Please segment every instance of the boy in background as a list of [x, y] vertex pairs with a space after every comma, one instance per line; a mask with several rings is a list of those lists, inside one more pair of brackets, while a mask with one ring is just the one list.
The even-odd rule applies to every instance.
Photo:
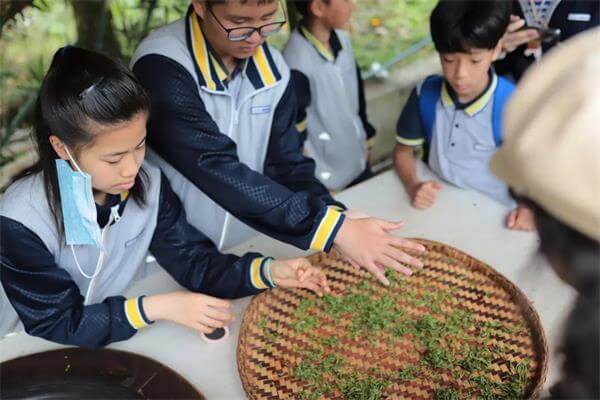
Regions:
[[329, 190], [338, 191], [373, 176], [369, 165], [369, 147], [367, 143], [372, 140], [375, 134], [375, 129], [367, 120], [363, 83], [353, 52], [349, 35], [341, 29], [346, 26], [354, 9], [353, 0], [308, 0], [293, 3], [303, 17], [298, 27], [292, 34], [283, 53], [285, 59], [291, 69], [298, 105], [297, 127], [304, 140], [304, 152], [316, 161], [316, 176]]
[[435, 181], [422, 181], [416, 176], [415, 147], [423, 145], [425, 159], [432, 170], [442, 179], [458, 187], [477, 190], [512, 208], [507, 218], [507, 226], [511, 229], [530, 230], [534, 228], [533, 215], [527, 207], [518, 205], [510, 194], [507, 185], [492, 174], [488, 162], [502, 142], [502, 116], [505, 104], [514, 90], [514, 84], [496, 75], [491, 66], [501, 52], [501, 39], [509, 22], [511, 10], [510, 2], [492, 1], [441, 0], [431, 14], [430, 27], [433, 41], [441, 61], [443, 76], [429, 76], [413, 90], [400, 116], [397, 127], [397, 143], [394, 155], [395, 166], [414, 207], [424, 209], [432, 206], [442, 185]]

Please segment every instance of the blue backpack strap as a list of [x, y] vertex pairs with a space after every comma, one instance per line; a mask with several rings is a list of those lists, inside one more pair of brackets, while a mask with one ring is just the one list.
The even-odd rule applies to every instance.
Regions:
[[443, 80], [441, 76], [434, 75], [426, 78], [423, 83], [419, 95], [419, 107], [425, 133], [425, 138], [427, 143], [431, 143], [433, 126], [435, 119], [436, 105], [441, 95], [441, 91]]
[[502, 123], [505, 106], [515, 89], [515, 85], [505, 78], [498, 76], [498, 83], [494, 95], [494, 101], [492, 113], [492, 120], [494, 140], [497, 147], [498, 147], [502, 144], [503, 134], [503, 125]]

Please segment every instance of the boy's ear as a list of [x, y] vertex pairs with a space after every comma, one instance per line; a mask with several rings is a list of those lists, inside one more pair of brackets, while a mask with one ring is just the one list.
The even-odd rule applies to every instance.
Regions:
[[200, 18], [204, 19], [207, 11], [207, 5], [205, 1], [203, 0], [192, 0], [192, 6], [194, 10], [194, 11]]
[[309, 7], [310, 13], [316, 17], [316, 18], [320, 18], [323, 16], [324, 8], [328, 5], [323, 2], [323, 0], [312, 0], [310, 3]]
[[493, 49], [492, 58], [492, 62], [496, 61], [502, 52], [502, 41], [500, 40], [497, 44], [495, 48]]
[[62, 159], [68, 161], [69, 159], [70, 158], [65, 149], [65, 145], [64, 144], [58, 137], [54, 135], [50, 135], [49, 138], [50, 143], [57, 155]]

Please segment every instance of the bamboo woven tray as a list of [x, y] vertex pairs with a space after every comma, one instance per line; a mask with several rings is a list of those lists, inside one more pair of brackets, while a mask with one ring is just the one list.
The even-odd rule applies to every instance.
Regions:
[[245, 391], [251, 399], [400, 399], [525, 398], [538, 397], [545, 379], [548, 353], [545, 337], [538, 315], [523, 293], [508, 280], [489, 266], [458, 250], [440, 243], [418, 239], [427, 249], [426, 255], [417, 255], [426, 265], [409, 277], [394, 272], [390, 277], [392, 282], [389, 288], [382, 286], [363, 270], [358, 270], [337, 255], [320, 253], [311, 256], [311, 262], [325, 269], [333, 295], [320, 299], [307, 290], [279, 288], [262, 293], [254, 298], [246, 311], [240, 332], [237, 353], [238, 367]]

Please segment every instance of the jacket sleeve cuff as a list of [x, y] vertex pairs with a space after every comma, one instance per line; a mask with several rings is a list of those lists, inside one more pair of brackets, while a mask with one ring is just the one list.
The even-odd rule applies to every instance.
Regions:
[[348, 208], [342, 203], [334, 199], [334, 198], [330, 196], [328, 197], [330, 198], [326, 199], [325, 198], [326, 206], [334, 209], [335, 210], [342, 212], [347, 211]]
[[407, 146], [412, 146], [410, 147], [418, 146], [422, 145], [425, 141], [425, 139], [423, 138], [405, 138], [400, 136], [396, 136], [396, 140], [399, 144]]
[[335, 237], [344, 220], [345, 216], [344, 215], [338, 206], [328, 206], [311, 241], [310, 248], [313, 250], [328, 252], [331, 248]]
[[149, 325], [154, 322], [148, 319], [145, 313], [143, 307], [142, 302], [144, 295], [139, 297], [127, 299], [124, 303], [125, 314], [129, 323], [134, 329], [138, 330]]
[[269, 257], [256, 257], [250, 264], [250, 281], [253, 287], [257, 289], [266, 289], [276, 287], [272, 280], [270, 270], [270, 264], [273, 258]]

